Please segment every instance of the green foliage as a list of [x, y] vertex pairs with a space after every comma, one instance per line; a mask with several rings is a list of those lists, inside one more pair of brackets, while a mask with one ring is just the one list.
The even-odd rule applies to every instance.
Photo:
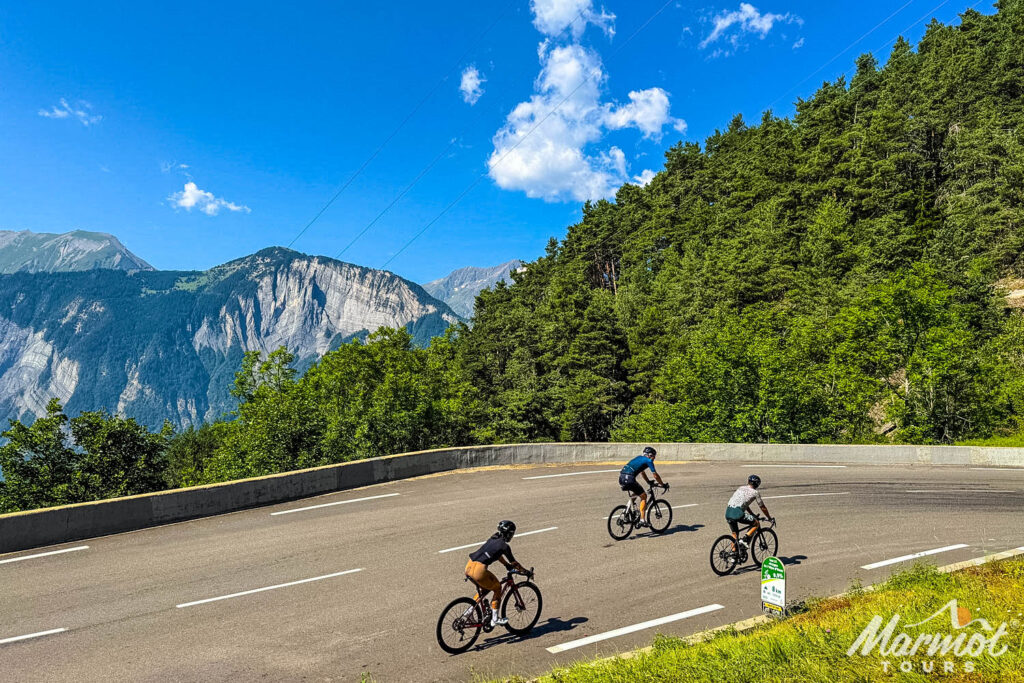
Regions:
[[[738, 116], [700, 145], [681, 142], [666, 151], [664, 169], [645, 187], [624, 185], [614, 200], [585, 203], [581, 219], [540, 258], [477, 297], [472, 326], [458, 325], [420, 349], [407, 332], [385, 329], [324, 355], [300, 376], [288, 350], [244, 354], [231, 393], [238, 407], [228, 421], [156, 437], [128, 420], [92, 412], [69, 422], [58, 406], [30, 427], [13, 422], [0, 456], [4, 510], [148, 490], [160, 479], [175, 487], [449, 445], [565, 440], [952, 443], [994, 437], [1012, 440], [1024, 430], [1024, 319], [993, 285], [1024, 277], [1024, 0], [1002, 0], [993, 16], [967, 10], [956, 27], [932, 22], [917, 49], [900, 38], [882, 67], [873, 55], [861, 55], [853, 79], [825, 83], [786, 120], [767, 113], [753, 126]], [[126, 278], [161, 296], [111, 299], [129, 321], [159, 314], [171, 321], [163, 335], [176, 340], [182, 319], [201, 305], [216, 308], [246, 279], [236, 262], [203, 274], [76, 274], [73, 287], [55, 287], [24, 302], [0, 287], [0, 305], [12, 308], [15, 323], [31, 327], [36, 311], [72, 306], [69, 293], [105, 291]], [[133, 354], [161, 367], [152, 371], [188, 381], [223, 378], [238, 366], [171, 361], [140, 348]], [[114, 339], [138, 339], [101, 307], [89, 313], [107, 321], [84, 339], [69, 325], [58, 328], [59, 340], [102, 349]], [[124, 368], [102, 363], [83, 367], [82, 385], [125, 384]], [[167, 411], [166, 397], [153, 396], [151, 409]], [[266, 258], [290, 257], [271, 249]], [[65, 443], [68, 428], [78, 446]]]
[[145, 493], [163, 488], [164, 454], [164, 437], [150, 432], [130, 418], [112, 416], [103, 411], [87, 412], [69, 420], [55, 398], [48, 404], [46, 417], [38, 419], [29, 427], [15, 420], [1, 436], [9, 441], [0, 448], [0, 463], [4, 476], [0, 492], [0, 511], [7, 512]]
[[[1020, 592], [1024, 587], [1024, 561], [1012, 559], [952, 573], [940, 573], [933, 567], [921, 564], [897, 573], [871, 591], [856, 590], [842, 596], [809, 601], [805, 611], [740, 632], [730, 629], [686, 639], [656, 635], [651, 646], [624, 656], [580, 661], [557, 668], [535, 679], [543, 683], [654, 681], [718, 682], [803, 681], [811, 682], [896, 680], [903, 681], [925, 681], [939, 679], [1020, 683], [1024, 678], [1024, 652], [1020, 622]], [[983, 652], [977, 658], [929, 655], [925, 646], [907, 657], [881, 653], [874, 647], [869, 654], [847, 655], [848, 650], [872, 619], [881, 618], [885, 623], [900, 614], [894, 643], [906, 626], [926, 619], [953, 599], [974, 618], [987, 619], [995, 629], [1005, 624], [1005, 631], [995, 649], [999, 657]], [[938, 619], [931, 622], [940, 636], [946, 636], [950, 629], [948, 616], [944, 623]], [[903, 659], [913, 665], [910, 674], [896, 670]], [[947, 660], [955, 668], [945, 676], [939, 674]]]

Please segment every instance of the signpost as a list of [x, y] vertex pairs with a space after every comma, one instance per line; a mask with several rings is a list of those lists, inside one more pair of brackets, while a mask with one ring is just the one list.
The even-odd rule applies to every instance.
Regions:
[[768, 557], [763, 563], [761, 569], [761, 593], [762, 609], [765, 613], [783, 617], [786, 613], [786, 574], [784, 564], [777, 557]]

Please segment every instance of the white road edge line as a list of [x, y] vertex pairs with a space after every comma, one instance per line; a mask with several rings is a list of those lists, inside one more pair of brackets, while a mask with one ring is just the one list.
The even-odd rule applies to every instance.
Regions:
[[712, 604], [703, 607], [625, 627], [546, 648], [548, 652], [554, 654], [562, 652], [623, 635], [711, 612], [725, 608], [719, 604]]
[[765, 464], [761, 465], [743, 465], [740, 467], [749, 468], [846, 468], [846, 465], [798, 465], [776, 464]]
[[1000, 490], [978, 489], [944, 489], [942, 490], [907, 490], [906, 493], [1017, 493], [1017, 490]]
[[85, 545], [63, 549], [24, 556], [0, 560], [0, 564], [4, 564], [60, 554], [88, 549], [90, 546]]
[[935, 549], [928, 550], [887, 560], [882, 561], [862, 566], [861, 569], [873, 569], [913, 559], [964, 548], [969, 546], [966, 544], [956, 544]]
[[619, 469], [610, 469], [609, 470], [589, 471], [564, 473], [548, 475], [541, 475], [537, 476], [523, 477], [524, 480], [532, 480], [550, 478], [573, 476], [602, 473], [608, 473], [619, 472]]
[[851, 492], [831, 492], [829, 493], [796, 494], [772, 496], [764, 496], [763, 499], [777, 499], [786, 498], [803, 497], [826, 496], [847, 495]]
[[[483, 544], [485, 541], [479, 541], [474, 543], [446, 549], [438, 551], [438, 554], [441, 554], [478, 546]], [[516, 534], [515, 538], [526, 536], [558, 529], [557, 526], [550, 527]]]
[[392, 493], [360, 498], [338, 501], [310, 506], [274, 512], [269, 514], [274, 516], [316, 509], [345, 504], [385, 498], [401, 495], [398, 493]]
[[67, 628], [58, 628], [45, 631], [4, 639], [0, 639], [0, 644], [4, 644], [40, 637], [65, 632]]
[[248, 590], [227, 595], [210, 598], [184, 603], [176, 605], [177, 608], [183, 608], [257, 593], [312, 582], [331, 578], [363, 571], [363, 567], [334, 573], [285, 583], [271, 586]]
[[[692, 504], [672, 505], [670, 506], [673, 510], [698, 506], [699, 504], [694, 503]], [[606, 516], [601, 519], [607, 520], [611, 516]]]
[[1013, 471], [1020, 472], [1024, 473], [1024, 468], [1012, 468], [990, 467], [972, 467], [968, 469], [979, 471]]

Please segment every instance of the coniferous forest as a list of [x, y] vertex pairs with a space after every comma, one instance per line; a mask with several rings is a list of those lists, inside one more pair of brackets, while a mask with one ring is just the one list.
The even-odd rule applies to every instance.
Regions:
[[957, 26], [932, 23], [918, 46], [899, 40], [889, 55], [858, 57], [852, 77], [825, 83], [787, 119], [765, 112], [758, 122], [736, 117], [702, 144], [679, 143], [666, 150], [664, 168], [647, 186], [623, 185], [614, 200], [587, 203], [581, 221], [512, 279], [478, 296], [473, 321], [418, 349], [405, 331], [385, 330], [331, 352], [299, 377], [287, 351], [247, 355], [234, 383], [237, 410], [216, 423], [153, 435], [130, 420], [87, 412], [69, 421], [56, 402], [31, 428], [14, 422], [0, 451], [0, 512], [248, 476], [398, 452], [453, 445], [555, 440], [948, 443], [1019, 432], [1024, 418], [1024, 318], [1007, 293], [1024, 287], [1024, 0], [1001, 0], [992, 16], [968, 10]]

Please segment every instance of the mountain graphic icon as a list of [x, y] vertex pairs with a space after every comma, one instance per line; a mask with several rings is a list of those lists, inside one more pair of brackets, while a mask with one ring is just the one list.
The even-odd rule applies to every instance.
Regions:
[[959, 606], [956, 599], [952, 599], [936, 612], [927, 618], [921, 621], [912, 624], [908, 624], [907, 628], [919, 626], [935, 619], [944, 613], [948, 612], [952, 630], [958, 630], [976, 624], [981, 628], [987, 631], [992, 631], [993, 629], [989, 623], [983, 618], [972, 619], [972, 615], [967, 608]]

